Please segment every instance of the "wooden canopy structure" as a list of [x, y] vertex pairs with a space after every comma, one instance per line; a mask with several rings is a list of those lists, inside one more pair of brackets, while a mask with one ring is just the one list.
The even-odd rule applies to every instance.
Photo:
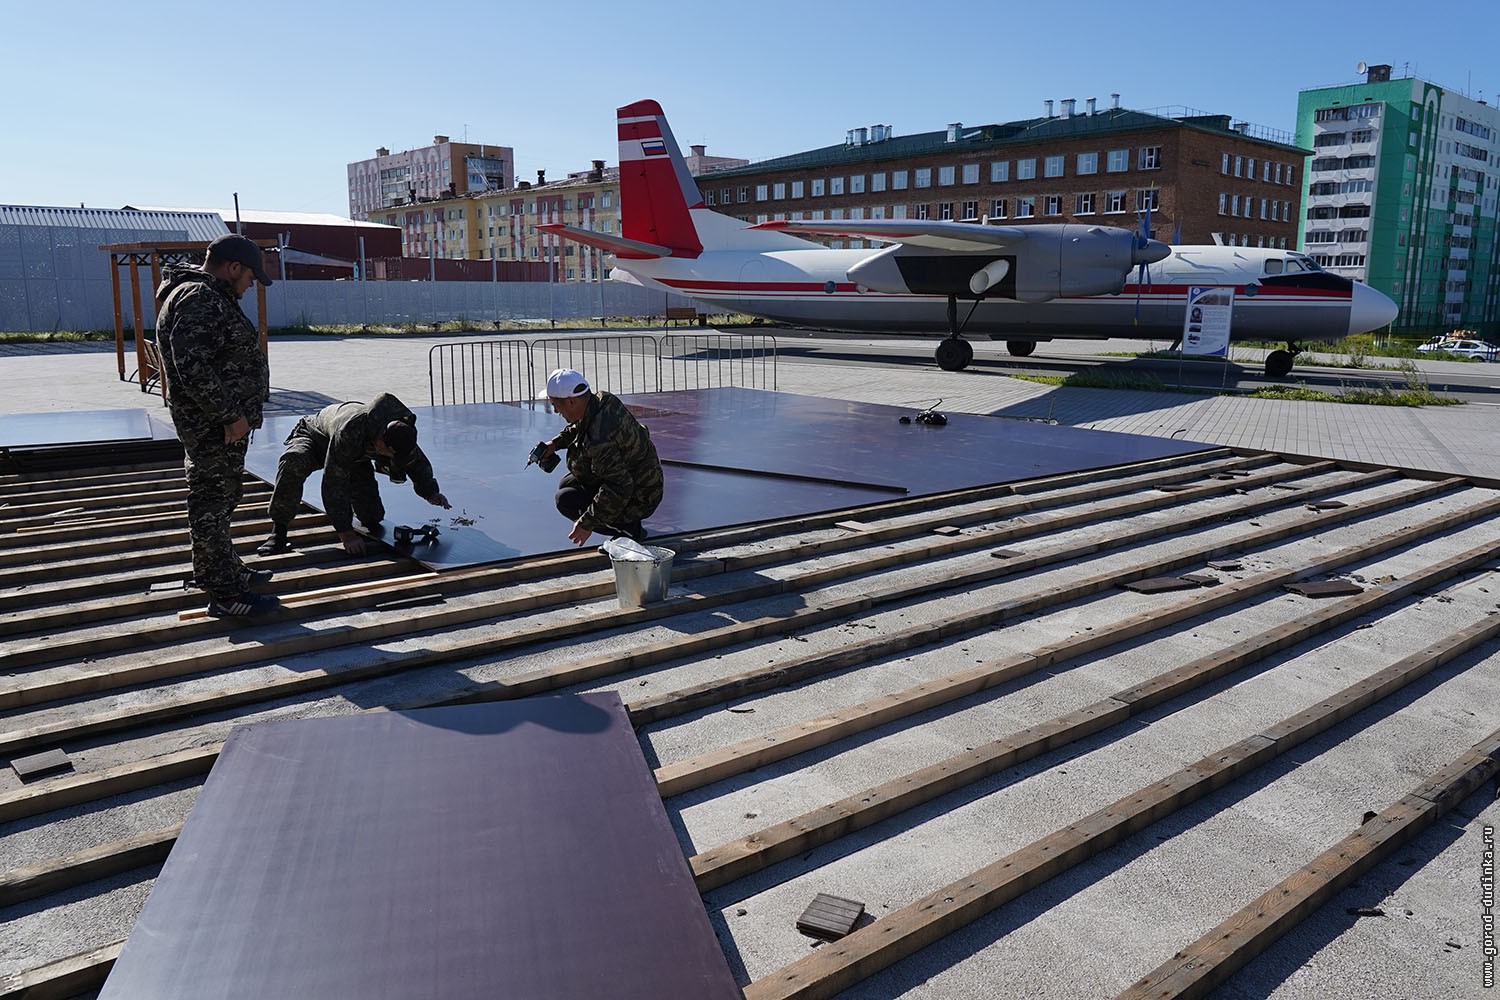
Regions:
[[[137, 367], [135, 375], [143, 393], [155, 387], [166, 397], [166, 386], [161, 377], [161, 364], [156, 344], [146, 340], [144, 316], [155, 316], [158, 304], [154, 300], [155, 289], [160, 285], [162, 268], [169, 263], [201, 263], [209, 243], [204, 241], [182, 241], [178, 242], [148, 242], [102, 245], [99, 249], [110, 253], [118, 377], [123, 381], [130, 380], [126, 373], [124, 337], [124, 314], [122, 306], [120, 269], [127, 266], [130, 286], [132, 325]], [[268, 350], [265, 286], [255, 283], [260, 344], [263, 351]], [[151, 291], [150, 309], [144, 307], [140, 271], [143, 266], [150, 267]], [[257, 240], [257, 245], [265, 249], [277, 246], [274, 240]]]

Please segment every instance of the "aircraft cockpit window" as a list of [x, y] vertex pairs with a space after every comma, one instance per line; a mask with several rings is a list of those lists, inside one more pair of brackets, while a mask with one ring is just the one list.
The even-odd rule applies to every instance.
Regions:
[[1267, 258], [1264, 263], [1264, 274], [1273, 275], [1282, 273], [1283, 267], [1283, 261], [1278, 258]]
[[1303, 258], [1302, 262], [1306, 270], [1310, 272], [1319, 272], [1323, 271], [1322, 266], [1315, 260], [1311, 258]]
[[1298, 273], [1304, 270], [1302, 262], [1296, 258], [1288, 258], [1286, 262], [1285, 269], [1287, 273]]

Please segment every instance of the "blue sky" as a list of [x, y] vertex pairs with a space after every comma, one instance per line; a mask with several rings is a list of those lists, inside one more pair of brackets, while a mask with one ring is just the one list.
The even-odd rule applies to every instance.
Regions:
[[662, 103], [681, 145], [704, 142], [712, 154], [759, 159], [840, 142], [848, 128], [884, 122], [902, 134], [1037, 116], [1047, 99], [1096, 97], [1103, 108], [1113, 91], [1130, 108], [1189, 107], [1291, 131], [1299, 88], [1357, 82], [1356, 63], [1384, 63], [1495, 104], [1500, 87], [1500, 4], [1490, 2], [1220, 3], [989, 2], [921, 5], [899, 0], [765, 0], [723, 7], [711, 2], [480, 2], [454, 17], [458, 5], [377, 0], [126, 5], [114, 0], [0, 0], [8, 42], [2, 70], [7, 96], [0, 128], [0, 204], [228, 207], [236, 190], [245, 208], [346, 213], [346, 165], [384, 146], [397, 150], [427, 145], [435, 133], [514, 147], [518, 178], [560, 177], [599, 158], [615, 163], [614, 108], [648, 96]]

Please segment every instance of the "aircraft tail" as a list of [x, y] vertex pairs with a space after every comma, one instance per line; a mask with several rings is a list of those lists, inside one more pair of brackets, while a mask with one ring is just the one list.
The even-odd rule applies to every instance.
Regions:
[[698, 188], [687, 168], [661, 107], [655, 100], [641, 100], [618, 109], [621, 219], [621, 234], [628, 240], [670, 248], [673, 257], [696, 257], [704, 250], [689, 210], [703, 207]]

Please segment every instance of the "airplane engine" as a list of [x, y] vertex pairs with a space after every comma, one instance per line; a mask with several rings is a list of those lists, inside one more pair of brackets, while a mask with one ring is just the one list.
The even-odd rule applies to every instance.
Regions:
[[900, 243], [870, 256], [847, 271], [849, 280], [876, 291], [962, 297], [1010, 298], [1025, 302], [1041, 302], [1065, 296], [1082, 296], [1118, 293], [1136, 265], [1164, 260], [1171, 252], [1167, 244], [1142, 238], [1128, 229], [1068, 224], [1015, 227], [1025, 232], [1025, 237], [991, 252], [961, 251]]

